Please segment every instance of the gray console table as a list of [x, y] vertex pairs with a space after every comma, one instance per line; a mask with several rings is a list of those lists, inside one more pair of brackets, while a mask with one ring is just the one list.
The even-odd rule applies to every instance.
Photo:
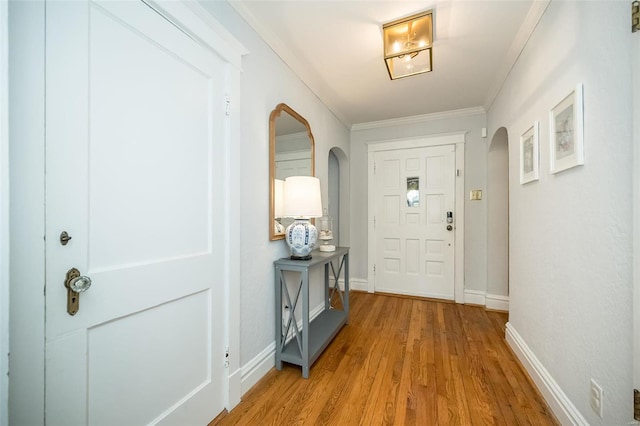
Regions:
[[[306, 261], [294, 260], [283, 258], [274, 262], [275, 270], [275, 339], [276, 343], [275, 364], [277, 370], [282, 370], [282, 361], [302, 366], [302, 376], [308, 379], [310, 367], [341, 329], [343, 325], [348, 324], [349, 310], [349, 247], [337, 247], [335, 252], [325, 252], [313, 251], [311, 260]], [[312, 322], [309, 318], [309, 270], [314, 267], [324, 265], [324, 309]], [[286, 271], [300, 272], [300, 281], [294, 300], [289, 293], [286, 278]], [[302, 295], [302, 329], [298, 328], [294, 313], [300, 297]], [[283, 327], [283, 303], [289, 307], [290, 316], [287, 322]], [[332, 303], [336, 295], [342, 303], [342, 309], [334, 309]], [[342, 292], [338, 283], [342, 271], [344, 278], [344, 290]], [[287, 337], [293, 329], [293, 337], [287, 343]], [[332, 287], [330, 280], [330, 270], [335, 281]]]

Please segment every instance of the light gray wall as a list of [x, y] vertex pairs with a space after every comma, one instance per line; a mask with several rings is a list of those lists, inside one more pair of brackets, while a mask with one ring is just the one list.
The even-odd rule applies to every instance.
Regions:
[[[318, 99], [265, 43], [228, 3], [215, 1], [202, 3], [209, 12], [250, 51], [242, 60], [241, 99], [242, 156], [241, 173], [241, 228], [237, 232], [241, 247], [241, 343], [240, 364], [245, 365], [274, 342], [274, 306], [273, 261], [289, 254], [284, 241], [269, 241], [268, 229], [269, 187], [269, 115], [278, 103], [286, 103], [309, 122], [316, 145], [315, 175], [321, 179], [324, 207], [328, 202], [328, 154], [332, 147], [338, 147], [349, 155], [349, 131]], [[310, 303], [312, 307], [321, 302], [323, 286], [316, 286]], [[348, 187], [341, 190], [349, 192]]]
[[[488, 113], [489, 135], [504, 125], [509, 132], [510, 178], [510, 323], [588, 423], [594, 425], [629, 424], [632, 420], [632, 236], [632, 150], [631, 47], [629, 2], [553, 2], [549, 6]], [[574, 89], [577, 83], [584, 83], [584, 119], [585, 165], [554, 175], [549, 174], [549, 110]], [[517, 138], [536, 120], [540, 120], [540, 180], [533, 184], [519, 185]], [[604, 419], [600, 419], [591, 409], [589, 403], [589, 382], [592, 377], [604, 390]]]
[[[368, 152], [367, 144], [371, 142], [410, 138], [445, 133], [467, 131], [465, 149], [465, 168], [462, 172], [465, 180], [465, 194], [471, 189], [486, 189], [487, 140], [481, 137], [481, 129], [486, 126], [485, 114], [477, 114], [472, 115], [425, 121], [421, 123], [398, 125], [386, 127], [353, 131], [351, 135], [351, 218], [351, 275], [354, 279], [367, 280], [367, 251], [368, 237], [367, 232]], [[465, 195], [465, 288], [485, 292], [487, 288], [486, 281], [486, 204], [484, 199], [480, 201], [470, 201]]]

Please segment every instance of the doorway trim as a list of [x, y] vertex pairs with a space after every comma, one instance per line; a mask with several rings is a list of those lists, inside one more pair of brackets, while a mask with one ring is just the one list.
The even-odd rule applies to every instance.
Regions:
[[[500, 127], [493, 135], [488, 145], [487, 156], [487, 194], [486, 198], [487, 208], [487, 288], [483, 303], [487, 309], [509, 311], [509, 198], [510, 194], [509, 169], [509, 135], [506, 127]], [[505, 237], [502, 241], [500, 237]]]
[[[349, 184], [349, 173], [348, 158], [344, 151], [339, 147], [335, 146], [330, 148], [328, 156], [333, 154], [337, 161], [339, 176], [338, 187], [339, 185], [338, 216], [333, 216], [334, 224], [336, 220], [338, 224], [338, 239], [334, 239], [331, 244], [342, 246], [349, 246]], [[330, 183], [332, 179], [328, 166], [327, 188], [331, 188]], [[327, 196], [331, 197], [328, 191]], [[331, 215], [331, 209], [328, 214]]]
[[[27, 54], [23, 54], [19, 65], [30, 64], [12, 86], [14, 93], [9, 100], [9, 107], [15, 114], [16, 119], [10, 119], [12, 125], [9, 144], [11, 148], [11, 174], [9, 207], [1, 207], [10, 211], [10, 228], [14, 237], [10, 244], [11, 266], [9, 281], [11, 293], [10, 338], [13, 343], [26, 334], [28, 338], [19, 345], [11, 345], [11, 380], [9, 384], [11, 412], [9, 423], [21, 423], [26, 414], [29, 424], [44, 424], [44, 401], [44, 278], [44, 157], [45, 153], [44, 124], [44, 92], [42, 84], [44, 77], [44, 1], [32, 2], [16, 2], [11, 19], [19, 17], [23, 26], [14, 26], [14, 48], [19, 47], [17, 40], [34, 44]], [[225, 208], [222, 227], [225, 231], [223, 269], [219, 272], [224, 282], [224, 338], [228, 351], [229, 364], [223, 386], [224, 406], [229, 410], [240, 402], [241, 392], [240, 350], [240, 290], [239, 242], [231, 233], [239, 226], [240, 138], [241, 59], [248, 51], [199, 4], [171, 2], [158, 3], [148, 1], [144, 2], [187, 34], [212, 50], [224, 60], [225, 66], [227, 98], [232, 100], [225, 125], [225, 137], [218, 164], [222, 168]], [[24, 95], [23, 102], [12, 102]], [[32, 117], [28, 121], [20, 117]]]
[[[634, 388], [640, 390], [640, 121], [633, 120], [632, 138], [633, 144], [633, 210], [633, 281], [633, 383]], [[637, 117], [640, 110], [640, 33], [632, 34], [631, 50], [633, 78], [632, 82], [633, 94], [632, 117]]]
[[460, 132], [430, 135], [420, 137], [377, 141], [367, 143], [368, 155], [368, 259], [367, 288], [369, 293], [375, 293], [375, 269], [374, 271], [376, 249], [374, 220], [375, 210], [375, 188], [374, 165], [375, 153], [380, 151], [408, 149], [446, 145], [455, 145], [455, 162], [457, 171], [455, 185], [455, 209], [456, 221], [454, 267], [454, 299], [456, 303], [464, 303], [464, 229], [465, 217], [464, 213], [465, 207], [464, 173], [465, 157], [464, 147], [467, 132]]
[[8, 68], [8, 49], [9, 45], [8, 38], [9, 33], [8, 2], [0, 2], [0, 426], [8, 426], [8, 422], [9, 358], [9, 258], [9, 167], [8, 108], [9, 103], [7, 95], [9, 91]]

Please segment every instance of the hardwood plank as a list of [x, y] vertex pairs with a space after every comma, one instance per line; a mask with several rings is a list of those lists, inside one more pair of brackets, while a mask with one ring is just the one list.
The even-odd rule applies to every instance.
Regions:
[[508, 315], [500, 312], [489, 312], [480, 307], [460, 305], [416, 298], [402, 298], [385, 295], [351, 292], [351, 319], [312, 367], [309, 379], [302, 379], [300, 367], [285, 364], [282, 371], [271, 370], [263, 379], [244, 395], [240, 404], [229, 413], [221, 413], [209, 426], [240, 425], [466, 425], [558, 425], [556, 420], [505, 341], [504, 336]]

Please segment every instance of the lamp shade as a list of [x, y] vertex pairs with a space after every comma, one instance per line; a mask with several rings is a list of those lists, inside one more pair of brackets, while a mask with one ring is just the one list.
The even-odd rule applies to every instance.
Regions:
[[432, 71], [433, 14], [431, 10], [394, 21], [383, 25], [384, 56], [390, 78], [394, 79]]
[[283, 213], [283, 217], [304, 218], [313, 218], [322, 216], [322, 204], [321, 197], [320, 182], [318, 178], [309, 176], [292, 176], [286, 178], [284, 182]]
[[283, 207], [284, 185], [284, 181], [280, 179], [274, 179], [274, 218], [283, 218]]

